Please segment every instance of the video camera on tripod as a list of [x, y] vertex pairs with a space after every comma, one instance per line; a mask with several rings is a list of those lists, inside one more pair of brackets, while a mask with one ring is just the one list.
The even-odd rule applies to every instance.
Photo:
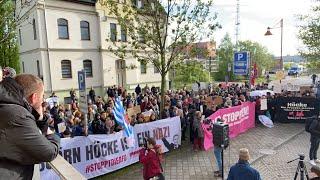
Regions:
[[304, 162], [305, 156], [304, 154], [297, 154], [300, 156], [297, 158], [287, 162], [288, 164], [293, 162], [294, 161], [299, 160], [296, 172], [295, 173], [294, 180], [297, 180], [297, 178], [300, 171], [300, 180], [304, 180], [304, 176], [306, 176], [306, 179], [309, 180], [309, 177], [308, 172], [306, 166]]

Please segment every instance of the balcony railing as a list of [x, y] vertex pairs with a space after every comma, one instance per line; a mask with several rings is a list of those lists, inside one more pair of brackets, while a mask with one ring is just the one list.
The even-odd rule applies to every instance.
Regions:
[[[86, 180], [86, 178], [81, 174], [69, 163], [61, 156], [59, 154], [56, 159], [55, 159], [49, 163], [51, 167], [60, 178], [60, 179], [65, 180]], [[40, 179], [40, 177], [34, 177], [34, 179]]]

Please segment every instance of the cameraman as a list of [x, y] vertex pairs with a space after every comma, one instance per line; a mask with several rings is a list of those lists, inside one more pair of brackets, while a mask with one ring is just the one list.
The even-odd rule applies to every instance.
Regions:
[[317, 152], [319, 147], [320, 141], [320, 127], [319, 118], [313, 118], [310, 125], [309, 126], [308, 130], [309, 130], [311, 136], [310, 141], [311, 144], [309, 153], [310, 163], [312, 165], [316, 165], [316, 163], [320, 163], [320, 160], [317, 159]]
[[157, 145], [156, 146], [156, 141], [152, 138], [146, 138], [148, 139], [144, 139], [144, 149], [143, 147], [140, 151], [139, 160], [143, 165], [143, 176], [144, 180], [156, 179], [160, 180], [164, 180], [164, 177], [162, 173], [163, 172], [160, 160], [162, 159], [161, 156], [162, 152], [161, 151], [161, 146]]

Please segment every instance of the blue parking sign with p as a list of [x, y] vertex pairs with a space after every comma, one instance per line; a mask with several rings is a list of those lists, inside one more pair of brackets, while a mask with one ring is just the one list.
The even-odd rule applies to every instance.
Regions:
[[237, 52], [235, 53], [234, 54], [234, 62], [233, 71], [235, 75], [246, 75], [248, 74], [249, 62], [250, 58], [249, 56], [249, 52]]
[[78, 77], [79, 91], [85, 91], [86, 90], [85, 77], [85, 72], [83, 71], [78, 71]]

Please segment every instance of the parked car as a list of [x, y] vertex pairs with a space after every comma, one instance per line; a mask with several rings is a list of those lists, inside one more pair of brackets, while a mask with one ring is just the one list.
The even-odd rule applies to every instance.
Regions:
[[302, 74], [302, 69], [298, 67], [291, 67], [288, 71], [288, 75], [291, 76], [297, 76]]

